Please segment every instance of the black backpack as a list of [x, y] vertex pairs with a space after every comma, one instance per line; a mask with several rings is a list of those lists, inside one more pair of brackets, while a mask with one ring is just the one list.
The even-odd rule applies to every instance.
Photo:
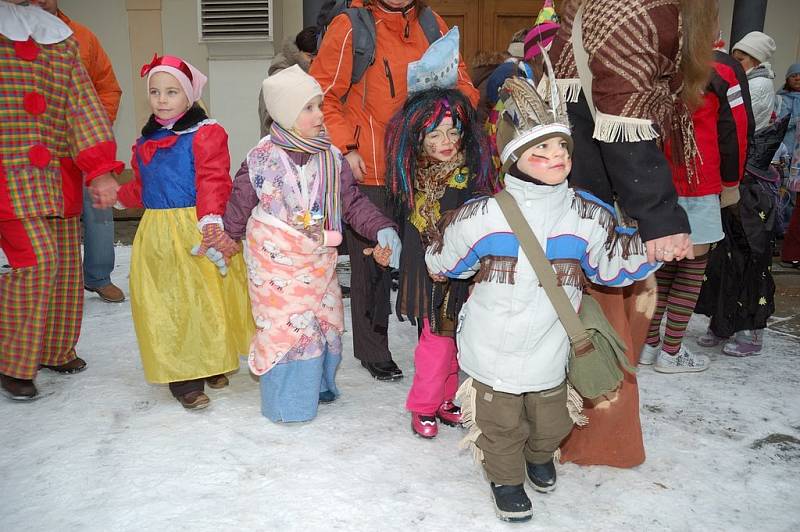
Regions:
[[[358, 83], [362, 78], [368, 67], [374, 63], [375, 59], [376, 37], [375, 22], [371, 10], [364, 7], [356, 8], [350, 7], [351, 0], [326, 0], [321, 7], [317, 20], [317, 26], [319, 30], [317, 44], [318, 50], [328, 26], [334, 18], [343, 13], [347, 15], [350, 20], [352, 28], [352, 46], [353, 52], [352, 71], [350, 85]], [[432, 43], [440, 38], [441, 34], [436, 18], [430, 8], [426, 6], [420, 13], [418, 18], [421, 26], [429, 42]]]

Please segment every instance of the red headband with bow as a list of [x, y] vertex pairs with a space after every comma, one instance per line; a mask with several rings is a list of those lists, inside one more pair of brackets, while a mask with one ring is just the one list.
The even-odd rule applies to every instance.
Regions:
[[179, 70], [186, 75], [191, 83], [193, 80], [193, 75], [188, 65], [179, 58], [168, 55], [158, 57], [157, 53], [155, 53], [150, 63], [142, 66], [140, 73], [140, 77], [145, 77], [155, 66], [167, 66], [175, 68]]

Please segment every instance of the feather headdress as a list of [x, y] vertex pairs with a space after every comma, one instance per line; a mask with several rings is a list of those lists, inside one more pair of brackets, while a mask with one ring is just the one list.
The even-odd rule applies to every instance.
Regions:
[[[503, 103], [503, 111], [499, 118], [497, 128], [497, 145], [503, 172], [516, 162], [525, 150], [536, 143], [554, 136], [560, 136], [568, 142], [570, 154], [573, 146], [570, 127], [565, 104], [562, 99], [555, 83], [550, 83], [551, 90], [548, 98], [542, 97], [537, 91], [532, 81], [521, 77], [512, 77], [507, 79], [501, 89], [500, 99]], [[545, 75], [554, 80], [552, 66], [546, 53], [542, 50], [546, 67]]]

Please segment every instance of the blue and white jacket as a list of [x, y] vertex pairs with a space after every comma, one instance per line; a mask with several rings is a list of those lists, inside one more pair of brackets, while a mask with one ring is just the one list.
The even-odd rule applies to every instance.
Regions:
[[[482, 198], [466, 204], [452, 214], [444, 231], [442, 246], [428, 248], [426, 262], [430, 271], [461, 280], [475, 275], [475, 287], [460, 314], [457, 337], [461, 369], [475, 379], [499, 391], [517, 394], [554, 388], [565, 380], [570, 346], [568, 336], [538, 279], [495, 200], [491, 198]], [[659, 267], [647, 262], [642, 241], [635, 229], [618, 227], [613, 208], [590, 194], [568, 188], [566, 182], [555, 186], [538, 185], [505, 175], [505, 188], [512, 194], [541, 244], [546, 241], [546, 254], [575, 308], [579, 308], [585, 281], [620, 288], [648, 276]]]

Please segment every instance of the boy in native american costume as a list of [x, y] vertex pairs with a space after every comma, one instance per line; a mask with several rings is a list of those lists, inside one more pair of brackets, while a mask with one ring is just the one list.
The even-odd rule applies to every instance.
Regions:
[[[526, 521], [532, 517], [532, 505], [522, 485], [526, 477], [535, 491], [546, 492], [554, 490], [557, 476], [552, 456], [574, 425], [566, 403], [570, 395], [565, 378], [571, 342], [528, 257], [521, 251], [520, 242], [493, 197], [486, 197], [466, 203], [443, 225], [443, 241], [428, 248], [425, 261], [432, 275], [460, 279], [475, 276], [474, 290], [460, 312], [457, 336], [460, 366], [470, 377], [459, 390], [465, 424], [471, 428], [465, 442], [472, 443], [489, 479], [497, 517], [507, 521]], [[549, 107], [538, 95], [531, 81], [517, 77], [508, 79], [503, 86], [503, 106], [497, 137], [505, 186], [538, 239], [574, 307], [579, 308], [586, 279], [608, 286], [623, 286], [648, 276], [658, 266], [647, 262], [642, 242], [635, 229], [618, 228], [613, 207], [588, 193], [569, 188], [565, 180], [572, 166], [572, 140], [566, 111], [555, 88], [551, 91]]]

